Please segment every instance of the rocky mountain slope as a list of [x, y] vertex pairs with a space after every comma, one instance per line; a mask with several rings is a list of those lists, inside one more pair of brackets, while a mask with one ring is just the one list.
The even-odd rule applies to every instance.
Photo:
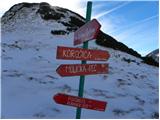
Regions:
[[150, 57], [154, 59], [158, 64], [159, 62], [159, 49], [157, 49], [151, 52], [147, 55], [146, 56], [146, 57]]
[[[4, 14], [1, 20], [2, 24], [2, 83], [2, 118], [49, 118], [53, 119], [58, 118], [75, 118], [76, 110], [74, 107], [67, 106], [56, 104], [52, 99], [53, 96], [59, 92], [77, 96], [78, 92], [79, 80], [79, 76], [71, 77], [60, 77], [56, 72], [57, 67], [61, 64], [70, 64], [81, 63], [78, 61], [56, 60], [56, 52], [57, 46], [67, 46], [73, 47], [73, 37], [74, 31], [84, 24], [84, 19], [79, 15], [69, 10], [63, 8], [50, 6], [48, 3], [36, 3], [32, 4], [28, 3], [21, 3], [14, 6]], [[97, 41], [101, 42], [108, 37], [109, 41], [113, 40], [115, 48], [98, 46], [94, 41], [89, 41], [89, 49], [99, 49], [108, 51], [112, 57], [107, 61], [95, 63], [109, 63], [109, 73], [100, 75], [90, 75], [86, 76], [85, 84], [84, 97], [98, 100], [107, 101], [108, 105], [105, 112], [94, 111], [85, 109], [82, 110], [82, 118], [100, 118], [98, 119], [107, 118], [158, 118], [159, 114], [158, 107], [159, 103], [158, 88], [158, 79], [159, 73], [157, 67], [145, 64], [143, 59], [137, 53], [132, 50], [133, 54], [128, 54], [115, 45], [117, 42], [111, 37], [101, 32], [99, 35]], [[91, 64], [96, 62], [87, 62]], [[82, 47], [80, 45], [75, 47]]]
[[[24, 14], [23, 13], [23, 8], [30, 8], [36, 13], [34, 14], [40, 15], [43, 20], [45, 20], [50, 21], [55, 20], [59, 23], [65, 26], [66, 27], [65, 31], [64, 29], [55, 30], [51, 30], [51, 33], [54, 35], [60, 34], [63, 35], [71, 33], [69, 32], [73, 32], [76, 30], [81, 26], [85, 24], [85, 19], [81, 16], [67, 9], [56, 7], [56, 10], [51, 7], [48, 3], [42, 2], [44, 3], [37, 4], [39, 3], [23, 3], [15, 5], [12, 7], [11, 7], [9, 11], [4, 14], [4, 16], [2, 16], [2, 23], [5, 23], [7, 20], [7, 25], [9, 21], [10, 22], [12, 23], [12, 21], [17, 19], [16, 14], [19, 10], [20, 11], [22, 12], [20, 19], [22, 17], [28, 16]], [[120, 42], [119, 42], [112, 37], [104, 33], [102, 32], [104, 31], [100, 31], [96, 41], [97, 44], [106, 47], [113, 48], [113, 49], [122, 51], [132, 55], [138, 57], [142, 59], [144, 63], [151, 64], [149, 65], [159, 66], [159, 63], [150, 57], [143, 57], [138, 53], [132, 49], [127, 47], [127, 46]], [[69, 12], [77, 16], [74, 16], [72, 15], [68, 17], [68, 12]], [[35, 12], [34, 6], [39, 6], [39, 9], [35, 9], [37, 10]], [[63, 20], [67, 18], [67, 22]]]

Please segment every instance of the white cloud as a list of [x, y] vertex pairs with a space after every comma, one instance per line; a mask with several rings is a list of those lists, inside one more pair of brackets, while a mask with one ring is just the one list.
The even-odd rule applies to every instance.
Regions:
[[[140, 36], [143, 35], [139, 33], [145, 33], [150, 30], [151, 30], [151, 28], [147, 26], [150, 26], [150, 20], [152, 20], [158, 17], [158, 15], [154, 15], [156, 16], [152, 16], [147, 18], [140, 21], [138, 21], [134, 23], [127, 26], [121, 27], [119, 30], [111, 32], [110, 34], [114, 34], [116, 38], [120, 40], [121, 41], [129, 41], [125, 38], [129, 38], [127, 37], [130, 36], [137, 34], [138, 32]], [[153, 27], [152, 25], [151, 27]], [[147, 29], [148, 28], [150, 29]]]
[[122, 7], [123, 7], [130, 3], [131, 2], [126, 2], [124, 3], [119, 5], [109, 10], [96, 15], [94, 17], [98, 19], [98, 18], [103, 17], [103, 16], [115, 11]]
[[140, 53], [142, 54], [140, 55], [145, 55], [157, 48], [158, 48], [158, 35], [157, 37], [158, 31], [158, 26], [156, 26], [157, 23], [155, 22], [158, 22], [157, 18], [158, 18], [157, 14], [156, 16], [149, 17], [143, 20], [136, 22], [137, 23], [130, 25], [132, 26], [128, 26], [123, 29], [123, 28], [118, 31], [114, 33], [109, 34], [113, 36], [116, 38], [116, 39], [122, 42], [132, 48]]
[[113, 31], [115, 29], [116, 25], [114, 24], [113, 23], [111, 19], [99, 19], [99, 21], [101, 25], [101, 30], [105, 32], [105, 33], [109, 33], [109, 31]]
[[[135, 22], [131, 24], [129, 24], [126, 26], [120, 27], [120, 29], [117, 29], [113, 31], [108, 32], [111, 34], [116, 33], [118, 31], [125, 31], [127, 29], [128, 32], [128, 28], [129, 29], [139, 26], [139, 25], [144, 23], [150, 20], [154, 19], [158, 17], [158, 15], [154, 15], [154, 16], [149, 17], [145, 19], [138, 21]], [[119, 17], [118, 16], [118, 18], [119, 18]]]

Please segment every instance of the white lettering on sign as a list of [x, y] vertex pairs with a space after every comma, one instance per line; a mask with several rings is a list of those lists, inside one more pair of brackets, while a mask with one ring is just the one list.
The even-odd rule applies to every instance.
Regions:
[[95, 64], [91, 65], [90, 65], [86, 67], [87, 66], [66, 66], [65, 69], [66, 73], [74, 73], [87, 72], [96, 72], [96, 66], [98, 65], [93, 65]]
[[70, 105], [78, 107], [87, 108], [92, 107], [91, 103], [92, 105], [92, 102], [90, 101], [89, 100], [87, 104], [86, 101], [84, 99], [76, 98], [72, 98], [68, 97], [67, 104]]
[[90, 71], [96, 72], [96, 65], [90, 65], [88, 69]]
[[85, 102], [85, 100], [84, 99], [76, 98], [72, 98], [74, 97], [70, 98], [72, 97], [68, 97], [68, 101], [73, 102], [80, 103], [84, 104]]
[[76, 35], [78, 36], [75, 36], [76, 41], [77, 40], [81, 39], [85, 39], [87, 37], [88, 40], [91, 39], [91, 38], [96, 31], [96, 29], [92, 28], [93, 29], [87, 28], [86, 27], [85, 31], [81, 32], [78, 34]]
[[90, 52], [81, 50], [73, 50], [67, 49], [69, 50], [64, 50], [63, 52], [63, 56], [67, 58], [73, 58], [78, 59], [82, 58], [87, 59], [91, 59], [92, 56]]
[[81, 104], [73, 102], [68, 101], [67, 104], [72, 106], [81, 107]]
[[82, 107], [88, 107], [86, 104], [84, 99], [76, 98], [74, 98], [68, 97], [67, 104], [70, 105], [80, 107], [84, 106]]

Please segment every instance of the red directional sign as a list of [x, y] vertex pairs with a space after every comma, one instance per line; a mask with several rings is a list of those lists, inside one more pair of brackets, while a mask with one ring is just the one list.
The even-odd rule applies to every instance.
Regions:
[[87, 75], [100, 74], [104, 74], [108, 73], [108, 64], [63, 64], [59, 66], [56, 71], [60, 76], [74, 76]]
[[81, 27], [76, 31], [75, 30], [74, 37], [74, 45], [77, 45], [89, 40], [94, 39], [96, 39], [97, 36], [101, 26], [99, 22], [95, 19], [93, 19], [93, 20], [88, 22]]
[[57, 49], [57, 59], [73, 60], [83, 60], [98, 61], [103, 61], [107, 60], [110, 56], [108, 52], [107, 51], [97, 50], [91, 50], [79, 48], [75, 48], [67, 47], [58, 46]]
[[105, 111], [105, 110], [107, 103], [107, 102], [96, 100], [89, 99], [85, 98], [81, 98], [76, 96], [67, 95], [65, 94], [60, 93], [56, 94], [54, 97], [53, 95], [53, 99], [54, 99], [56, 103], [66, 105], [77, 107], [82, 108], [90, 109], [100, 111]]

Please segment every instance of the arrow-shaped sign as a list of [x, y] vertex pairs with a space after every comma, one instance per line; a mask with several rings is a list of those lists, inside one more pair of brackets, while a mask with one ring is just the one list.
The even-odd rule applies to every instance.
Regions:
[[57, 73], [61, 76], [74, 76], [87, 75], [100, 74], [104, 74], [108, 73], [108, 64], [63, 64], [59, 66], [56, 71], [57, 71]]
[[81, 27], [76, 31], [75, 30], [74, 37], [74, 45], [77, 45], [89, 40], [94, 39], [96, 39], [97, 36], [101, 26], [99, 22], [95, 19], [93, 19], [93, 20], [88, 22]]
[[107, 102], [96, 100], [84, 98], [82, 98], [75, 96], [68, 95], [60, 93], [59, 93], [54, 96], [53, 97], [53, 101], [54, 99], [56, 103], [60, 104], [67, 105], [75, 107], [90, 109], [100, 111], [105, 111], [105, 110], [107, 103]]
[[107, 60], [110, 56], [108, 52], [107, 51], [97, 50], [91, 50], [79, 48], [66, 47], [58, 46], [57, 49], [57, 59], [73, 60], [83, 60], [98, 61], [103, 61]]

